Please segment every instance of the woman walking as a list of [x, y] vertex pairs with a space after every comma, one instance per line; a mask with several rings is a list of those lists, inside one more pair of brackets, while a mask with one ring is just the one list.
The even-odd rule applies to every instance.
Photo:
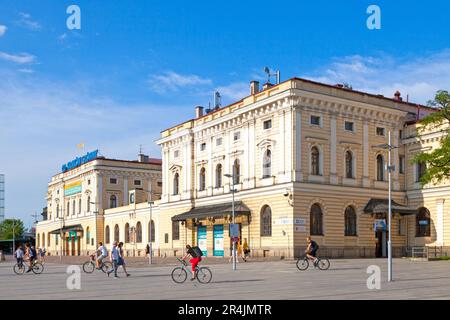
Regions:
[[243, 257], [244, 262], [246, 262], [250, 252], [249, 246], [246, 238], [244, 238], [243, 249], [243, 254], [242, 259]]
[[123, 269], [127, 277], [131, 276], [130, 275], [127, 271], [126, 268], [126, 264], [124, 259], [123, 242], [120, 242], [118, 246], [119, 250], [119, 259], [118, 266], [122, 266]]

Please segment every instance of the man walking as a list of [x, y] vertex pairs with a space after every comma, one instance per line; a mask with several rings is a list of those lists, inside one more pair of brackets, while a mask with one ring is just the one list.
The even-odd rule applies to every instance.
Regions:
[[109, 278], [110, 273], [114, 272], [114, 279], [117, 279], [118, 277], [117, 272], [119, 264], [119, 259], [120, 255], [118, 246], [117, 245], [117, 241], [113, 241], [113, 246], [111, 250], [110, 257], [111, 260], [113, 265], [113, 269], [108, 271], [107, 274]]

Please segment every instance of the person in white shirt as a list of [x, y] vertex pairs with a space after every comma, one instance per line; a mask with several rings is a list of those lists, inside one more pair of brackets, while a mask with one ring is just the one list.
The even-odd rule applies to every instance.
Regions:
[[119, 262], [120, 254], [119, 249], [117, 245], [117, 241], [114, 241], [112, 249], [110, 254], [111, 260], [113, 264], [113, 269], [108, 271], [107, 274], [109, 278], [110, 273], [114, 272], [114, 278], [117, 279], [118, 277], [117, 273]]
[[23, 263], [24, 253], [23, 248], [22, 250], [22, 245], [20, 244], [14, 254], [14, 255], [16, 259], [18, 264], [22, 264]]
[[96, 265], [97, 269], [99, 269], [102, 262], [104, 258], [106, 258], [108, 255], [106, 247], [104, 246], [102, 242], [99, 242], [99, 246], [97, 250], [97, 256]]

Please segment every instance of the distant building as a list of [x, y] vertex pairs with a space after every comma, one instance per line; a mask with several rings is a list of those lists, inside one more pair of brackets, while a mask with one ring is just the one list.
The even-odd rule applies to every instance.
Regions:
[[5, 179], [4, 174], [0, 174], [0, 222], [4, 220], [5, 216]]

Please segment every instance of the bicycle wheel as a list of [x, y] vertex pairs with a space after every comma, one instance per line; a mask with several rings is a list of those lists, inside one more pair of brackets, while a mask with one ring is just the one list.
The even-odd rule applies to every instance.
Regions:
[[197, 269], [196, 273], [196, 277], [199, 282], [205, 284], [210, 282], [212, 278], [212, 274], [211, 270], [207, 267], [201, 267]]
[[323, 259], [321, 258], [318, 263], [318, 268], [321, 270], [326, 270], [330, 267], [330, 263], [328, 259], [324, 258]]
[[303, 271], [307, 269], [308, 269], [309, 265], [309, 261], [305, 258], [301, 259], [298, 259], [297, 263], [296, 264], [297, 268], [301, 271]]
[[171, 276], [174, 282], [179, 283], [183, 283], [186, 281], [187, 277], [187, 273], [185, 269], [181, 267], [177, 267], [172, 271]]
[[35, 274], [41, 274], [43, 272], [44, 268], [44, 266], [40, 263], [38, 262], [34, 264], [32, 268], [32, 272]]
[[24, 264], [15, 264], [13, 268], [15, 274], [20, 275], [24, 274], [26, 268]]
[[95, 264], [93, 262], [89, 261], [83, 264], [83, 271], [86, 273], [92, 273], [95, 269]]
[[111, 262], [107, 261], [108, 262], [104, 262], [101, 267], [101, 270], [105, 273], [106, 273], [111, 270], [112, 270], [113, 267]]

